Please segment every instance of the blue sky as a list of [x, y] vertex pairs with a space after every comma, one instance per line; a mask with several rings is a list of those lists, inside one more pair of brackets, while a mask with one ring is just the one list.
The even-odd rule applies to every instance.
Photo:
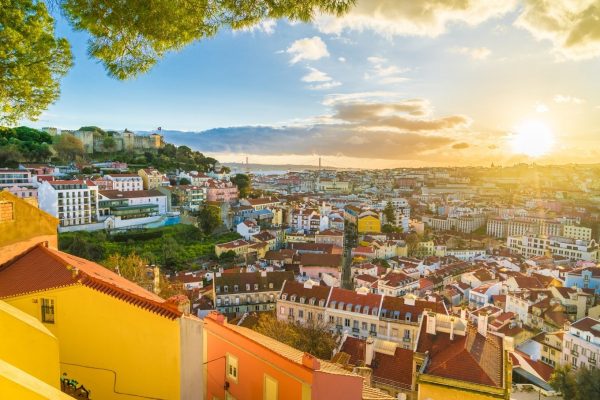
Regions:
[[[552, 147], [541, 154], [540, 162], [590, 161], [600, 159], [600, 77], [600, 33], [593, 31], [575, 45], [563, 46], [564, 40], [594, 9], [578, 9], [580, 19], [553, 31], [541, 23], [540, 11], [528, 2], [487, 2], [495, 6], [453, 10], [448, 5], [425, 16], [419, 6], [391, 0], [362, 2], [348, 16], [337, 20], [320, 19], [313, 24], [293, 24], [277, 20], [267, 29], [244, 32], [223, 31], [214, 38], [198, 42], [164, 58], [149, 73], [127, 82], [109, 78], [101, 65], [86, 56], [86, 33], [73, 32], [64, 21], [58, 20], [57, 33], [70, 39], [76, 64], [62, 82], [61, 98], [35, 122], [23, 122], [38, 127], [50, 125], [72, 130], [85, 124], [114, 129], [150, 130], [160, 126], [167, 130], [198, 132], [222, 127], [218, 134], [186, 136], [184, 142], [224, 161], [237, 161], [249, 154], [255, 162], [310, 162], [322, 154], [331, 165], [350, 166], [367, 161], [375, 167], [488, 163], [490, 159], [508, 163], [532, 158], [511, 148], [510, 136], [526, 121], [539, 121], [552, 133]], [[347, 105], [367, 107], [376, 114], [348, 114]], [[432, 124], [432, 128], [415, 127], [414, 121], [440, 122], [454, 118], [450, 124]], [[405, 114], [406, 102], [419, 100], [417, 114]], [[584, 0], [596, 6], [600, 15], [600, 0]], [[247, 126], [264, 127], [264, 131], [248, 130]], [[446, 1], [424, 0], [438, 6]], [[403, 121], [389, 120], [390, 112]], [[393, 151], [383, 151], [386, 142]], [[296, 41], [299, 52], [291, 52]], [[380, 2], [382, 10], [371, 7]], [[297, 145], [309, 141], [311, 146]]]

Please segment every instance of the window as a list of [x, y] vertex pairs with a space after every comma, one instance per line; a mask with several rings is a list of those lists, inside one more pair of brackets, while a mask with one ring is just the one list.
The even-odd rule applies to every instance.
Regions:
[[299, 310], [298, 313], [299, 318], [302, 318], [300, 319], [304, 318], [304, 310]]
[[344, 319], [344, 326], [349, 327], [350, 327], [350, 319], [346, 319], [348, 318]]
[[310, 311], [308, 311], [307, 314], [307, 318], [308, 320], [312, 320], [313, 318], [313, 313]]
[[227, 370], [227, 377], [237, 383], [238, 377], [238, 358], [230, 354], [226, 354]]
[[285, 307], [281, 306], [280, 309], [280, 314], [283, 315], [285, 314]]
[[55, 321], [54, 299], [42, 299], [41, 308], [42, 322], [47, 323], [51, 323], [52, 325]]
[[278, 381], [272, 377], [266, 374], [264, 376], [264, 392], [263, 399], [266, 400], [277, 400], [278, 398]]

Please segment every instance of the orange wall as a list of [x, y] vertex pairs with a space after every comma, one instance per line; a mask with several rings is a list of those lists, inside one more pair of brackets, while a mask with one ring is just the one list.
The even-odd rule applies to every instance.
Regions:
[[212, 400], [213, 396], [221, 400], [225, 398], [224, 386], [226, 361], [223, 357], [228, 353], [238, 358], [238, 378], [237, 383], [229, 379], [229, 394], [237, 399], [262, 400], [264, 376], [266, 374], [278, 381], [278, 400], [326, 400], [338, 398], [352, 400], [360, 400], [362, 390], [362, 379], [354, 376], [337, 375], [314, 371], [309, 368], [291, 361], [263, 346], [228, 328], [226, 324], [220, 324], [210, 316], [205, 319], [205, 362], [209, 361], [206, 365], [206, 386], [207, 394], [205, 398]]

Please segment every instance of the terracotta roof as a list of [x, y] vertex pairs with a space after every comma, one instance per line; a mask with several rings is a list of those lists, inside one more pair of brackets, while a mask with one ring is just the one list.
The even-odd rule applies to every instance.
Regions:
[[[338, 309], [338, 308], [342, 302], [343, 304], [344, 311], [348, 305], [352, 305], [352, 312], [356, 312], [362, 313], [367, 311], [373, 316], [373, 309], [376, 309], [378, 314], [382, 296], [378, 294], [369, 293], [361, 294], [351, 290], [344, 289], [333, 287], [328, 306], [330, 308]], [[356, 306], [359, 306], [358, 312]], [[367, 306], [369, 310], [366, 310]]]
[[[248, 293], [262, 291], [279, 291], [283, 284], [287, 280], [292, 280], [294, 277], [293, 273], [288, 271], [278, 271], [266, 272], [266, 276], [262, 276], [260, 271], [249, 272], [223, 273], [220, 277], [215, 276], [213, 285], [219, 290], [218, 294], [225, 294]], [[220, 289], [224, 286], [228, 286], [228, 292]], [[238, 290], [234, 291], [234, 285], [238, 285]], [[259, 285], [257, 290], [254, 285]], [[268, 286], [272, 284], [272, 289]], [[250, 285], [248, 290], [246, 285]]]
[[381, 317], [384, 318], [398, 319], [403, 321], [418, 322], [419, 318], [422, 314], [424, 310], [428, 309], [440, 314], [448, 314], [443, 302], [432, 302], [424, 300], [415, 300], [414, 305], [408, 304], [405, 298], [401, 297], [384, 296], [382, 306], [382, 312]]
[[288, 244], [289, 249], [294, 250], [298, 252], [317, 252], [329, 254], [333, 252], [335, 246], [333, 244], [321, 243], [313, 243], [293, 242]]
[[314, 298], [317, 304], [321, 300], [327, 301], [331, 288], [326, 286], [314, 285], [309, 288], [304, 286], [304, 284], [297, 282], [292, 279], [285, 281], [283, 288], [282, 286], [280, 297], [284, 294], [287, 294], [287, 299], [285, 300], [292, 301], [290, 296], [296, 295], [295, 301], [299, 302], [303, 296], [308, 304], [309, 299]]
[[234, 241], [218, 244], [214, 245], [225, 249], [232, 249], [244, 246], [246, 246], [250, 245], [250, 243], [244, 240], [240, 239]]
[[513, 368], [522, 368], [528, 372], [533, 373], [543, 380], [549, 382], [554, 371], [554, 368], [546, 364], [539, 361], [535, 361], [530, 358], [526, 353], [517, 350], [509, 353], [510, 355], [513, 366]]
[[354, 277], [355, 280], [361, 280], [366, 282], [373, 283], [377, 281], [378, 279], [378, 278], [371, 275], [365, 274], [361, 274]]
[[365, 360], [366, 346], [366, 341], [361, 339], [355, 338], [351, 336], [347, 336], [345, 340], [340, 349], [340, 352], [343, 352], [349, 355], [348, 364], [355, 366], [359, 366], [364, 365]]
[[0, 298], [7, 298], [62, 287], [80, 284], [171, 319], [179, 317], [182, 313], [173, 305], [156, 295], [100, 265], [95, 263], [69, 254], [37, 245], [4, 264], [0, 266]]
[[341, 255], [333, 254], [316, 254], [306, 253], [300, 255], [300, 264], [304, 267], [318, 266], [337, 267], [341, 266], [342, 257]]
[[375, 352], [373, 358], [371, 365], [374, 377], [398, 383], [404, 388], [411, 387], [412, 383], [413, 351], [408, 349], [404, 349], [400, 347], [396, 347], [394, 355]]
[[392, 271], [387, 274], [381, 278], [381, 284], [392, 287], [402, 287], [408, 284], [414, 283], [417, 280], [401, 272]]
[[596, 337], [600, 337], [600, 321], [589, 317], [585, 317], [573, 323], [571, 327], [584, 331], [588, 332], [592, 334]]
[[317, 235], [322, 236], [335, 236], [339, 237], [344, 235], [345, 234], [341, 231], [336, 229], [327, 229], [317, 233]]
[[478, 333], [474, 327], [468, 325], [465, 336], [455, 335], [451, 341], [448, 333], [438, 331], [435, 335], [426, 333], [427, 320], [428, 316], [424, 316], [417, 346], [417, 352], [424, 353], [428, 350], [430, 359], [425, 370], [426, 374], [496, 387], [502, 387], [503, 377], [503, 359], [502, 338], [489, 334], [485, 337]]

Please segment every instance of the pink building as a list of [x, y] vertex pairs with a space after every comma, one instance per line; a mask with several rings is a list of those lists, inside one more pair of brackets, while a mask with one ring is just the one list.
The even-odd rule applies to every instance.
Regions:
[[206, 183], [207, 191], [207, 201], [224, 202], [236, 202], [239, 196], [239, 192], [237, 186], [230, 182], [210, 180]]

